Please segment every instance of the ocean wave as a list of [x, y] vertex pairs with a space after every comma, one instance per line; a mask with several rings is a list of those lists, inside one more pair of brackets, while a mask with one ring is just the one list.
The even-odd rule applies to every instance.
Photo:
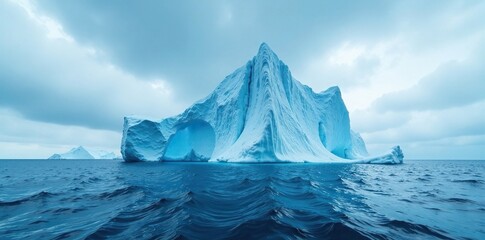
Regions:
[[27, 197], [21, 199], [10, 201], [0, 201], [0, 206], [14, 206], [22, 204], [44, 199], [54, 196], [58, 195], [56, 194], [45, 191], [41, 191], [41, 192], [36, 193]]
[[454, 197], [452, 198], [448, 198], [444, 200], [448, 202], [459, 203], [474, 203], [474, 201], [469, 199], [461, 198]]
[[[0, 235], [7, 239], [133, 239], [257, 239], [261, 238], [286, 239], [483, 239], [483, 235], [474, 223], [483, 215], [485, 202], [473, 195], [483, 193], [483, 189], [478, 187], [483, 180], [472, 176], [478, 172], [473, 172], [464, 177], [451, 177], [441, 172], [454, 172], [454, 168], [435, 171], [406, 164], [397, 168], [390, 166], [356, 165], [246, 165], [206, 164], [123, 164], [110, 163], [112, 167], [97, 168], [77, 174], [72, 174], [73, 168], [68, 173], [48, 171], [18, 179], [14, 176], [0, 183], [2, 187], [0, 197], [9, 196], [17, 199], [0, 202]], [[27, 196], [16, 195], [18, 183], [29, 184], [29, 192], [36, 192]], [[461, 216], [468, 215], [457, 223], [450, 220], [448, 216]], [[94, 165], [107, 163], [86, 162]], [[450, 189], [442, 188], [451, 184]], [[417, 178], [427, 178], [424, 182]], [[22, 180], [33, 179], [26, 183]]]
[[467, 179], [463, 180], [452, 180], [452, 182], [459, 183], [464, 183], [477, 184], [481, 184], [485, 183], [481, 180], [475, 179]]
[[437, 230], [432, 228], [425, 225], [412, 223], [406, 221], [398, 220], [391, 220], [384, 223], [380, 224], [381, 226], [390, 228], [407, 233], [420, 234], [420, 235], [429, 236], [435, 237], [441, 239], [447, 239], [451, 240], [454, 238], [450, 238], [444, 234], [448, 234], [442, 230]]
[[120, 188], [113, 191], [105, 192], [100, 193], [97, 197], [101, 199], [110, 199], [116, 197], [125, 195], [130, 194], [137, 191], [142, 191], [143, 189], [143, 188], [136, 186], [129, 186], [121, 188]]

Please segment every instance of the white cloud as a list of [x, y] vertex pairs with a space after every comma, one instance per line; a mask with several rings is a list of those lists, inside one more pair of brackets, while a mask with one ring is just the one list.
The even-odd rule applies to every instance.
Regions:
[[411, 114], [407, 112], [386, 112], [382, 113], [367, 109], [365, 110], [357, 110], [351, 113], [350, 118], [351, 118], [352, 128], [357, 131], [363, 133], [367, 133], [379, 131], [383, 131], [401, 126], [411, 120]]
[[485, 98], [482, 90], [485, 77], [485, 70], [482, 63], [485, 59], [485, 51], [477, 49], [474, 56], [463, 62], [451, 62], [443, 64], [435, 71], [422, 79], [415, 85], [408, 89], [394, 92], [386, 94], [374, 102], [374, 107], [381, 112], [390, 111], [413, 111], [433, 109], [440, 109], [470, 104], [481, 99]]
[[366, 51], [366, 50], [365, 46], [355, 45], [350, 44], [349, 42], [345, 42], [343, 45], [334, 51], [328, 56], [328, 60], [329, 64], [334, 65], [345, 65], [352, 66], [357, 59], [363, 55]]
[[42, 15], [37, 12], [36, 8], [32, 2], [28, 0], [9, 0], [13, 3], [16, 4], [22, 8], [26, 12], [30, 18], [32, 20], [44, 28], [46, 32], [46, 36], [51, 39], [60, 39], [64, 40], [68, 42], [72, 42], [75, 40], [64, 31], [62, 25], [56, 21], [49, 17]]

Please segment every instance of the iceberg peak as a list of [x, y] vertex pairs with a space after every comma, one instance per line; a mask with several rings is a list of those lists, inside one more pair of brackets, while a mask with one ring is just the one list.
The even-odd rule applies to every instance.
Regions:
[[48, 158], [51, 159], [94, 159], [93, 155], [86, 150], [83, 146], [79, 146], [73, 148], [67, 152], [62, 154], [55, 154]]
[[121, 149], [124, 161], [218, 161], [241, 162], [339, 162], [396, 163], [402, 162], [403, 156], [400, 147], [395, 147], [387, 153], [373, 157], [369, 157], [363, 140], [358, 133], [351, 130], [348, 111], [342, 99], [340, 89], [336, 86], [330, 88], [325, 91], [318, 93], [294, 79], [287, 65], [282, 62], [266, 43], [262, 43], [256, 56], [246, 64], [225, 78], [209, 96], [191, 106], [180, 115], [158, 121], [125, 117]]
[[70, 150], [69, 152], [87, 152], [87, 151], [83, 146], [79, 146], [77, 147], [76, 147]]
[[269, 46], [269, 45], [263, 42], [260, 46], [257, 54], [255, 57], [255, 59], [259, 59], [264, 62], [264, 61], [269, 62], [269, 61], [273, 61], [277, 62], [280, 61], [278, 57], [272, 50]]
[[267, 43], [263, 42], [259, 47], [258, 54], [257, 53], [258, 57], [260, 55], [271, 54], [275, 54]]

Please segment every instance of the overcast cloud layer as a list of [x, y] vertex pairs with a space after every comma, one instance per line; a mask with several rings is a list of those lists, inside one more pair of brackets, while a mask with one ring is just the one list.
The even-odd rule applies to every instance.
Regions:
[[64, 152], [77, 145], [119, 152], [123, 116], [135, 114], [155, 118], [160, 118], [176, 114], [195, 101], [209, 94], [223, 78], [255, 55], [261, 42], [266, 42], [290, 68], [295, 78], [318, 92], [335, 85], [339, 85], [351, 116], [353, 128], [362, 133], [372, 154], [400, 143], [407, 158], [456, 159], [485, 159], [485, 2], [481, 1], [303, 1], [142, 1], [32, 1], [0, 1], [0, 119], [0, 158], [45, 158], [55, 152]]

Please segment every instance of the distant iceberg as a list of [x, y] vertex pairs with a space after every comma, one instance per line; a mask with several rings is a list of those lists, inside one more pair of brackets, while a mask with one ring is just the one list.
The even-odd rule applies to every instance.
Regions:
[[58, 154], [54, 154], [50, 157], [47, 159], [121, 159], [121, 156], [118, 156], [114, 153], [101, 150], [102, 151], [89, 151], [82, 146], [80, 146], [73, 148], [66, 153]]
[[289, 69], [264, 42], [260, 47], [257, 55], [246, 64], [225, 78], [211, 94], [193, 105], [177, 116], [157, 121], [133, 117], [125, 117], [121, 149], [123, 159], [128, 162], [135, 161], [212, 161], [235, 162], [342, 162], [394, 164], [403, 162], [403, 155], [399, 146], [395, 146], [386, 153], [376, 156], [368, 156], [365, 144], [359, 134], [351, 130], [348, 112], [341, 96], [339, 87], [332, 87], [320, 93], [314, 93], [310, 87], [302, 84], [293, 78]]

